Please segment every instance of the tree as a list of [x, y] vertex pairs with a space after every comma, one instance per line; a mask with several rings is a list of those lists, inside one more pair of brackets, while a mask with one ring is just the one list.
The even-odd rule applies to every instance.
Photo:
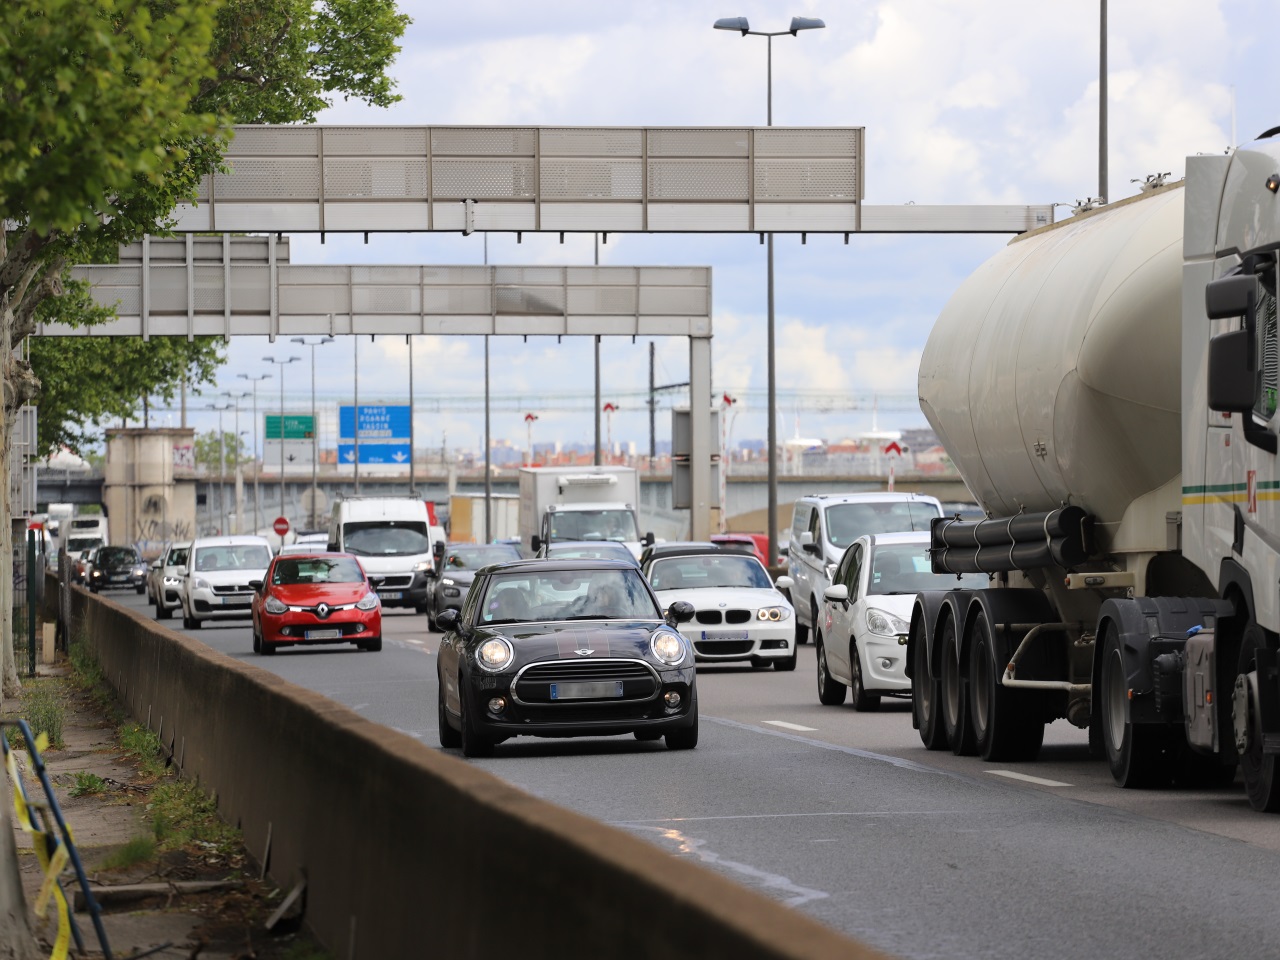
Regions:
[[[0, 371], [4, 388], [0, 433], [0, 517], [8, 517], [8, 468], [14, 422], [22, 405], [38, 398], [41, 384], [28, 361], [14, 356], [14, 347], [32, 334], [41, 315], [92, 322], [96, 315], [81, 293], [60, 304], [68, 264], [110, 258], [119, 244], [162, 229], [176, 203], [193, 198], [200, 179], [220, 164], [227, 122], [310, 121], [336, 92], [382, 106], [396, 99], [386, 72], [407, 21], [389, 0], [84, 0], [8, 0], [0, 6]], [[20, 885], [11, 881], [15, 863], [7, 802], [0, 802], [0, 958], [35, 956]], [[9, 523], [0, 523], [0, 700], [18, 690], [12, 635], [12, 537]]]
[[225, 466], [227, 470], [233, 470], [238, 462], [244, 462], [249, 455], [243, 438], [237, 438], [232, 431], [223, 431], [221, 445], [218, 430], [210, 430], [196, 436], [194, 454], [197, 465], [202, 466], [207, 474], [222, 475], [223, 466], [219, 459], [225, 451]]

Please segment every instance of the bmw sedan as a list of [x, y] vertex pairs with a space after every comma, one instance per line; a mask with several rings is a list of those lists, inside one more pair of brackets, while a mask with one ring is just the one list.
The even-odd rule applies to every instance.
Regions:
[[514, 736], [564, 737], [633, 735], [640, 740], [665, 739], [668, 749], [694, 749], [699, 738], [694, 655], [677, 626], [694, 614], [691, 604], [673, 603], [664, 618], [655, 595], [635, 565], [609, 560], [527, 560], [485, 567], [477, 572], [460, 612], [446, 609], [437, 617], [444, 634], [437, 657], [439, 736], [443, 747], [460, 747], [468, 757], [491, 756], [495, 745]]
[[250, 582], [255, 592], [252, 600], [253, 648], [255, 653], [270, 655], [283, 647], [298, 645], [352, 643], [362, 650], [377, 651], [382, 647], [381, 603], [373, 586], [356, 557], [345, 554], [327, 553], [311, 555], [286, 555], [273, 558], [263, 580]]

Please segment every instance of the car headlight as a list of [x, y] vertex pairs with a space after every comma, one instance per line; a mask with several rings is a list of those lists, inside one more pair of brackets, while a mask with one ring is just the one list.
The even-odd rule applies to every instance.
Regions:
[[361, 600], [356, 603], [356, 609], [364, 611], [370, 611], [376, 609], [379, 604], [379, 599], [376, 593], [367, 593]]
[[197, 589], [211, 589], [211, 588], [208, 582], [197, 577], [194, 581], [194, 587]]
[[415, 564], [414, 569], [415, 572], [425, 572], [432, 569], [432, 563], [429, 561], [421, 561]]
[[685, 644], [680, 636], [666, 632], [661, 632], [654, 635], [651, 641], [651, 648], [654, 656], [664, 663], [673, 666], [682, 662], [686, 654]]
[[163, 581], [165, 585], [175, 585], [180, 584], [181, 580], [177, 577], [168, 576], [164, 576]]
[[92, 572], [92, 576], [96, 577], [100, 577], [102, 574], [100, 570], [96, 569], [95, 568]]
[[827, 581], [832, 583], [838, 565], [834, 563], [827, 563], [824, 567]]
[[442, 585], [448, 586], [452, 586], [456, 585], [456, 581], [454, 579], [446, 577], [442, 577], [440, 581]]
[[268, 613], [276, 615], [283, 614], [288, 611], [287, 605], [274, 596], [268, 596], [264, 603], [264, 610]]
[[905, 621], [884, 611], [872, 608], [867, 611], [866, 620], [868, 629], [875, 634], [885, 636], [892, 636], [909, 632], [909, 624]]
[[145, 567], [141, 566], [136, 566], [133, 570], [133, 575], [138, 576], [146, 576], [146, 571]]
[[761, 607], [757, 613], [757, 618], [762, 621], [770, 621], [774, 622], [786, 620], [790, 617], [791, 611], [789, 608], [780, 606]]
[[484, 642], [476, 651], [476, 661], [481, 668], [491, 672], [500, 671], [508, 666], [514, 658], [514, 652], [510, 643], [503, 638], [495, 637]]

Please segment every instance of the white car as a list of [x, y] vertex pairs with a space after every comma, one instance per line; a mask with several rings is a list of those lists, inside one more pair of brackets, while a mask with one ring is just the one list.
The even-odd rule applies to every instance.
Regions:
[[191, 544], [186, 574], [183, 578], [181, 596], [184, 629], [196, 629], [209, 620], [250, 619], [252, 598], [255, 594], [250, 581], [263, 580], [272, 555], [268, 540], [259, 536], [224, 536], [197, 539]]
[[650, 558], [644, 570], [665, 612], [674, 601], [684, 600], [695, 606], [694, 618], [678, 628], [691, 644], [698, 662], [749, 661], [753, 667], [788, 671], [796, 669], [796, 633], [793, 607], [780, 590], [790, 589], [790, 578], [781, 577], [775, 587], [765, 569], [755, 556], [723, 551], [710, 543], [703, 547], [691, 546], [688, 553]]
[[912, 609], [918, 592], [929, 590], [985, 589], [989, 582], [986, 575], [933, 574], [928, 553], [931, 535], [918, 532], [869, 535], [858, 538], [847, 548], [836, 567], [831, 585], [825, 588], [815, 636], [819, 701], [832, 707], [844, 703], [847, 692], [852, 691], [852, 705], [858, 712], [878, 709], [882, 695], [910, 697], [911, 681], [906, 675], [906, 643]]
[[170, 619], [174, 610], [182, 606], [181, 594], [191, 546], [190, 542], [172, 543], [157, 562], [159, 566], [151, 578], [151, 589], [156, 619]]

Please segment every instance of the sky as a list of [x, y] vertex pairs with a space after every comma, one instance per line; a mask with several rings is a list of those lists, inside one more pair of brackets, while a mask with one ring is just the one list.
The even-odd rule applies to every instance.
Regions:
[[[823, 18], [827, 28], [773, 41], [773, 123], [780, 126], [864, 126], [867, 204], [1058, 204], [1057, 218], [1069, 216], [1072, 203], [1098, 193], [1098, 0], [883, 0], [771, 3], [760, 0], [644, 0], [628, 4], [581, 0], [477, 0], [457, 5], [405, 0], [400, 8], [413, 18], [393, 71], [403, 101], [384, 111], [341, 100], [318, 118], [332, 124], [496, 124], [638, 126], [764, 126], [766, 40], [711, 29], [718, 17], [746, 16], [756, 30], [785, 30], [792, 15]], [[963, 278], [1008, 241], [1008, 236], [851, 236], [776, 237], [776, 316], [780, 438], [796, 433], [835, 441], [872, 427], [872, 412], [799, 410], [787, 392], [802, 389], [878, 398], [879, 428], [926, 426], [915, 399], [919, 357], [934, 319]], [[1109, 191], [1114, 201], [1137, 192], [1135, 181], [1158, 171], [1181, 177], [1188, 154], [1222, 152], [1279, 124], [1280, 63], [1264, 44], [1275, 5], [1264, 0], [1111, 0], [1109, 7]], [[766, 436], [766, 257], [755, 236], [611, 235], [600, 249], [601, 264], [709, 265], [713, 270], [714, 390], [742, 396], [733, 416], [733, 442]], [[491, 339], [492, 392], [529, 398], [492, 415], [492, 435], [524, 446], [526, 413], [536, 413], [533, 442], [591, 443], [592, 346], [588, 338]], [[481, 234], [329, 236], [293, 235], [291, 262], [473, 264], [484, 261]], [[614, 337], [601, 345], [603, 400], [618, 405], [611, 436], [647, 446], [648, 341]], [[475, 337], [418, 337], [414, 347], [416, 396], [457, 401], [483, 392], [483, 341]], [[360, 343], [361, 402], [408, 402], [408, 349], [402, 337], [382, 337]], [[218, 385], [192, 401], [191, 426], [212, 429], [217, 415], [201, 410], [220, 390], [244, 390], [239, 374], [276, 373], [262, 357], [310, 356], [291, 343], [244, 337], [231, 342]], [[593, 237], [489, 235], [491, 264], [590, 264]], [[482, 447], [481, 413], [418, 411], [418, 447]], [[350, 402], [353, 364], [350, 340], [316, 349], [318, 393], [330, 402]], [[657, 340], [657, 383], [688, 380], [687, 340]], [[306, 363], [287, 369], [286, 407], [301, 410], [310, 404]], [[263, 383], [259, 409], [278, 398], [278, 379]], [[580, 394], [576, 411], [538, 396]], [[669, 438], [670, 416], [659, 412], [657, 438]]]

